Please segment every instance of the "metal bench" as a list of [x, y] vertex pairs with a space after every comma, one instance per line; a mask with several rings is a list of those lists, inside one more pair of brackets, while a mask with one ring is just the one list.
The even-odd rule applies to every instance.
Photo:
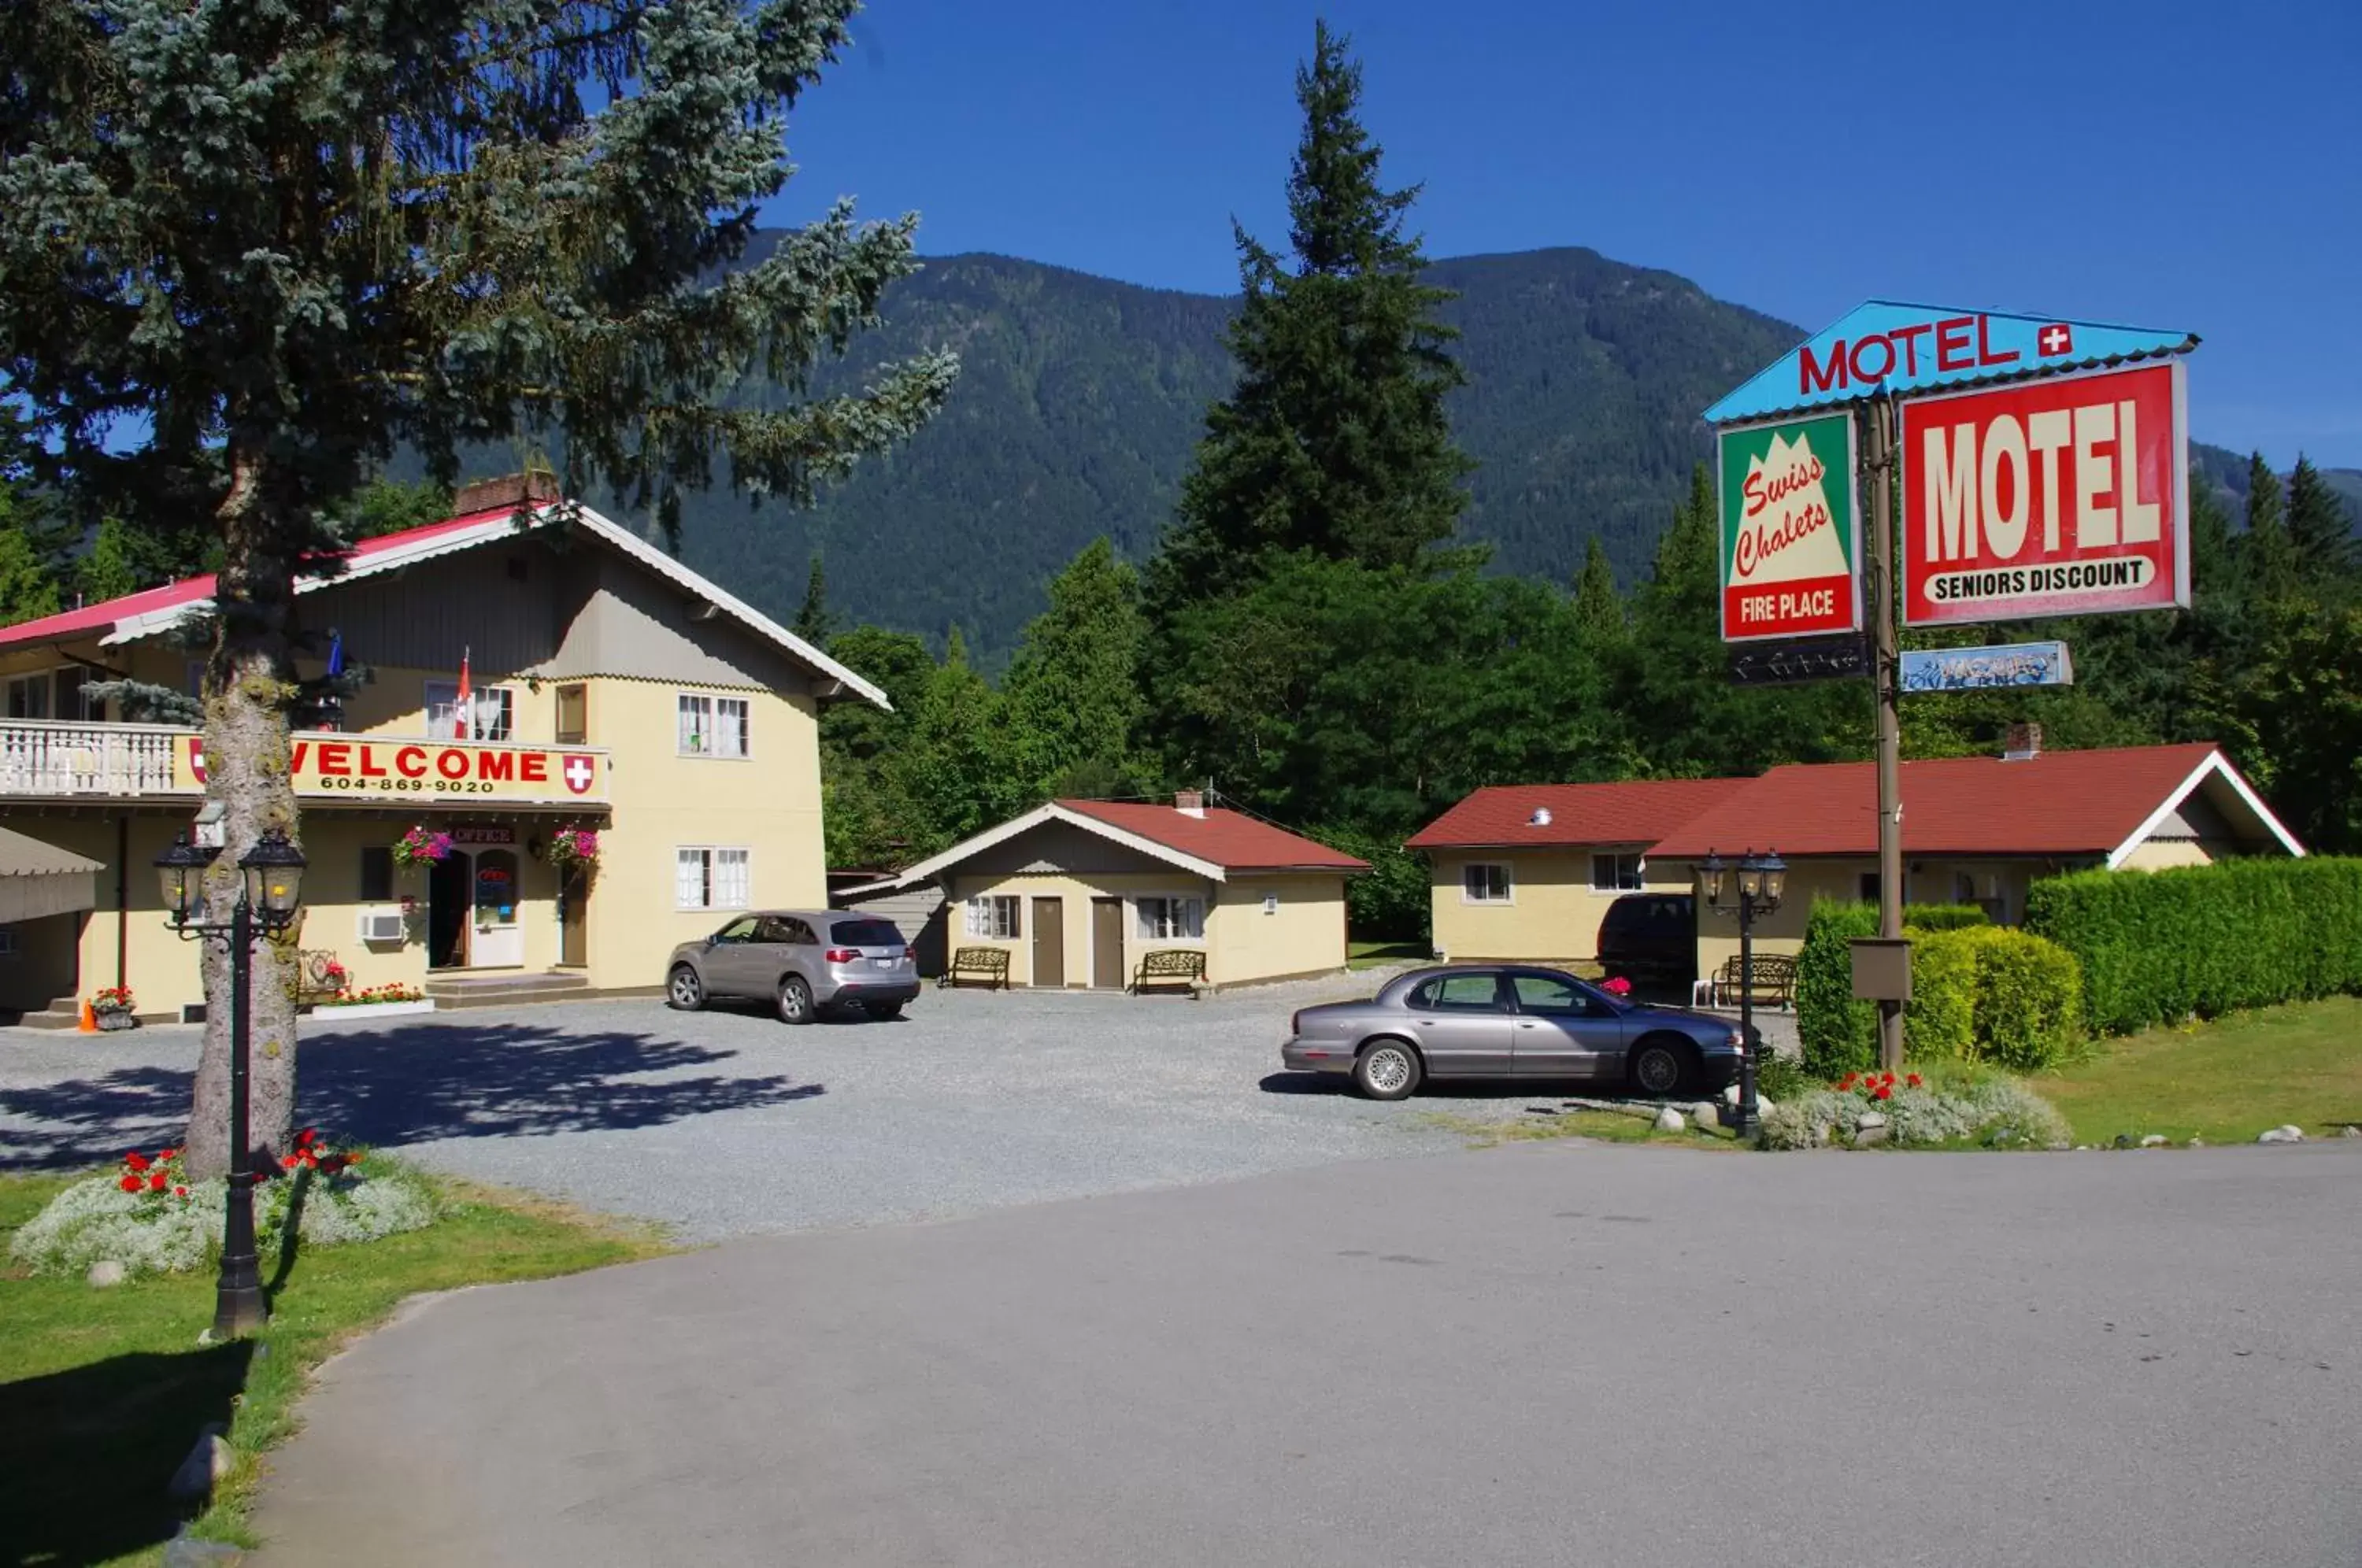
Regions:
[[1008, 988], [1010, 952], [1008, 948], [990, 946], [965, 946], [955, 950], [945, 971], [937, 983], [941, 986], [957, 986], [969, 979], [980, 980], [988, 988]]
[[[1752, 958], [1752, 986], [1747, 999], [1752, 1004], [1793, 1008], [1797, 971], [1796, 958], [1787, 955], [1758, 955]], [[1721, 1005], [1734, 1005], [1749, 988], [1738, 956], [1728, 958], [1712, 981], [1715, 1000]]]
[[1186, 987], [1194, 1000], [1200, 986], [1206, 982], [1206, 955], [1201, 949], [1157, 949], [1143, 955], [1131, 988], [1135, 995], [1153, 985], [1176, 985]]
[[298, 949], [298, 1002], [317, 1002], [341, 994], [349, 983], [349, 977], [334, 951]]

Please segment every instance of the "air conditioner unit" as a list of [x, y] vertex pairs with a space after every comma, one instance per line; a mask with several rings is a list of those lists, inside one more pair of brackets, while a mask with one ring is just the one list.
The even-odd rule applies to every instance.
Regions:
[[359, 915], [359, 940], [365, 944], [395, 944], [406, 940], [406, 923], [403, 912], [398, 909], [363, 909]]

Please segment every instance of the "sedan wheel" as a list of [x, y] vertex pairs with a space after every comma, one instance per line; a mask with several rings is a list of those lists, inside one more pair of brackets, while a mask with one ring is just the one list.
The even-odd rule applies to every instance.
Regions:
[[1356, 1061], [1353, 1076], [1357, 1088], [1366, 1098], [1381, 1100], [1397, 1100], [1407, 1098], [1415, 1090], [1422, 1075], [1417, 1053], [1408, 1045], [1396, 1041], [1382, 1040], [1363, 1050]]
[[705, 995], [701, 982], [695, 970], [687, 964], [675, 967], [668, 978], [667, 991], [668, 1004], [676, 1010], [694, 1011], [701, 1010], [704, 1003]]
[[1652, 1097], [1671, 1096], [1681, 1088], [1688, 1074], [1687, 1059], [1679, 1048], [1661, 1041], [1644, 1042], [1634, 1053], [1629, 1066], [1629, 1077], [1635, 1092]]
[[816, 1011], [811, 987], [800, 976], [789, 975], [780, 982], [778, 996], [778, 1013], [782, 1021], [794, 1025], [807, 1024], [813, 1020]]

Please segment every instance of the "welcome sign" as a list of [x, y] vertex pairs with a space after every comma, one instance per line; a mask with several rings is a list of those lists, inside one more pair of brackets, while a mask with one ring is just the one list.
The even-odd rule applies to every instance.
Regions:
[[1724, 429], [1718, 433], [1722, 639], [1741, 642], [1854, 631], [1861, 625], [1859, 567], [1859, 515], [1852, 415], [1841, 413]]

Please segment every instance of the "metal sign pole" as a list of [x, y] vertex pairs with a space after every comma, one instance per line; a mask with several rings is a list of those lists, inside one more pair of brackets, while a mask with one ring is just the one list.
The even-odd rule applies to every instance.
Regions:
[[[1883, 390], [1861, 407], [1871, 481], [1869, 513], [1864, 531], [1872, 574], [1873, 678], [1877, 699], [1877, 792], [1880, 936], [1892, 941], [1902, 938], [1904, 904], [1899, 712], [1900, 669], [1895, 599], [1893, 480], [1895, 465], [1892, 398]], [[1900, 1070], [1904, 1057], [1903, 1002], [1894, 999], [1878, 1001], [1880, 1056], [1882, 1071]]]

